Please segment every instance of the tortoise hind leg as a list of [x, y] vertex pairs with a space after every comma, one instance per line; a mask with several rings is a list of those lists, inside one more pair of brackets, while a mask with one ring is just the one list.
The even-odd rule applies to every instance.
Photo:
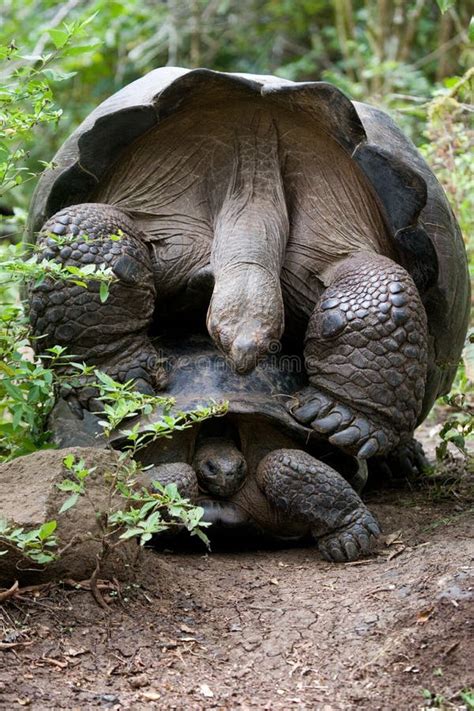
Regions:
[[380, 533], [378, 523], [357, 494], [338, 472], [301, 450], [279, 449], [271, 452], [262, 459], [257, 470], [257, 481], [264, 494], [275, 508], [294, 523], [306, 524], [317, 541], [319, 550], [325, 559], [339, 562], [356, 559], [362, 554], [369, 553], [373, 541]]
[[305, 339], [305, 363], [311, 385], [298, 394], [298, 405], [291, 408], [295, 418], [328, 437], [331, 443], [363, 458], [386, 453], [411, 436], [420, 412], [425, 388], [427, 365], [427, 328], [426, 315], [416, 287], [408, 273], [400, 266], [388, 258], [368, 252], [361, 252], [337, 264], [329, 277], [330, 285], [323, 293], [310, 319]]
[[132, 221], [121, 211], [108, 205], [96, 204], [83, 204], [65, 208], [52, 217], [43, 227], [38, 238], [39, 259], [53, 260], [64, 266], [84, 267], [92, 265], [96, 267], [110, 267], [117, 280], [111, 283], [108, 299], [102, 304], [98, 282], [91, 277], [87, 289], [70, 281], [46, 279], [42, 284], [29, 288], [30, 319], [38, 349], [42, 351], [55, 345], [66, 346], [69, 354], [103, 370], [122, 383], [134, 378], [138, 390], [151, 393], [159, 378], [157, 354], [146, 334], [152, 319], [155, 302], [155, 287], [150, 257], [146, 245], [141, 242]]

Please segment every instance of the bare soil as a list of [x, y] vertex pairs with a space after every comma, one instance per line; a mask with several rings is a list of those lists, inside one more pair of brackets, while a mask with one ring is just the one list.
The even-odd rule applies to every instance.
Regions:
[[312, 547], [232, 546], [209, 555], [201, 551], [145, 552], [144, 568], [134, 584], [103, 583], [109, 611], [100, 608], [86, 589], [65, 584], [22, 591], [0, 606], [0, 708], [11, 709], [27, 706], [38, 709], [319, 709], [323, 711], [361, 709], [471, 708], [461, 693], [474, 685], [472, 670], [473, 555], [472, 501], [462, 487], [447, 476], [439, 482], [416, 491], [406, 488], [371, 492], [366, 499], [384, 527], [384, 537], [373, 557], [354, 563], [337, 565], [322, 561]]

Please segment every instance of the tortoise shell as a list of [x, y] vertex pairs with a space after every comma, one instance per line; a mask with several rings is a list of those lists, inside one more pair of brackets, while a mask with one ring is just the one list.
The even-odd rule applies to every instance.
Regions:
[[[224, 107], [229, 102], [265, 101], [276, 110], [283, 110], [295, 116], [304, 115], [314, 127], [315, 136], [320, 129], [334, 141], [365, 175], [379, 207], [392, 242], [390, 250], [411, 273], [420, 290], [428, 318], [430, 336], [428, 378], [420, 421], [425, 417], [437, 397], [449, 391], [460, 357], [467, 328], [470, 303], [467, 260], [461, 233], [443, 190], [424, 160], [387, 114], [368, 105], [351, 101], [337, 88], [325, 82], [295, 83], [275, 77], [244, 74], [227, 74], [204, 69], [190, 70], [168, 67], [155, 70], [124, 88], [99, 105], [66, 141], [53, 159], [54, 167], [43, 174], [36, 189], [30, 209], [27, 239], [31, 242], [45, 221], [61, 208], [78, 203], [105, 199], [108, 176], [124, 155], [133, 156], [135, 145], [144, 145], [157, 126], [171, 123], [192, 109], [196, 117], [205, 106]], [[246, 388], [258, 387], [251, 377]]]

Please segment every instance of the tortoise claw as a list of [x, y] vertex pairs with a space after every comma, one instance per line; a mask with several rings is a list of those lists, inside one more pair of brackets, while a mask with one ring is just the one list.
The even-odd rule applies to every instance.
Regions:
[[[397, 433], [383, 428], [380, 423], [372, 421], [365, 413], [359, 412], [352, 406], [312, 387], [308, 386], [299, 392], [296, 397], [298, 405], [293, 404], [288, 406], [288, 410], [297, 421], [323, 435], [327, 436], [330, 443], [345, 450], [349, 453], [362, 459], [366, 459], [384, 452], [397, 437]], [[409, 461], [404, 465], [408, 467]]]
[[318, 540], [318, 548], [323, 558], [327, 560], [338, 562], [356, 561], [361, 555], [369, 554], [375, 540], [380, 534], [380, 528], [375, 518], [365, 506], [361, 507], [346, 517], [346, 522], [338, 529], [324, 536]]
[[339, 426], [341, 421], [341, 417], [336, 413], [332, 413], [324, 418], [314, 420], [311, 425], [315, 430], [323, 434], [333, 433]]

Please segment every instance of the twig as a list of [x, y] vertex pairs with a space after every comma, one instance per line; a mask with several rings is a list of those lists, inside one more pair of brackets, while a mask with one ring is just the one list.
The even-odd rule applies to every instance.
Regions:
[[14, 596], [19, 586], [18, 580], [14, 582], [14, 583], [10, 588], [2, 592], [0, 592], [0, 603], [4, 602], [5, 601]]
[[35, 642], [31, 641], [27, 641], [21, 642], [22, 641], [18, 642], [8, 643], [0, 642], [0, 651], [8, 650], [12, 650], [16, 648], [16, 647], [25, 646], [29, 646], [33, 644]]

